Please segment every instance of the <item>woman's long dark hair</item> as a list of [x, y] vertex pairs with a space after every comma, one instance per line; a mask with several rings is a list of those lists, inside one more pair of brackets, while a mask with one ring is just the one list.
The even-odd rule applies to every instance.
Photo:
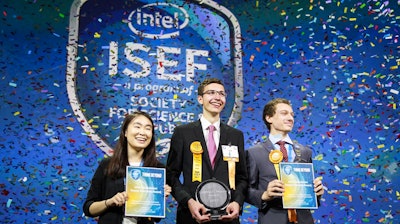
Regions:
[[113, 155], [110, 159], [110, 162], [107, 169], [106, 174], [111, 177], [118, 178], [125, 176], [126, 172], [126, 166], [129, 166], [128, 155], [128, 143], [127, 139], [125, 135], [127, 128], [132, 121], [139, 116], [144, 116], [150, 120], [152, 125], [152, 137], [150, 142], [148, 146], [144, 150], [142, 157], [143, 162], [143, 166], [148, 167], [156, 167], [158, 163], [156, 156], [155, 131], [154, 123], [150, 115], [145, 112], [141, 111], [137, 111], [133, 113], [126, 115], [122, 125], [118, 141], [114, 151]]

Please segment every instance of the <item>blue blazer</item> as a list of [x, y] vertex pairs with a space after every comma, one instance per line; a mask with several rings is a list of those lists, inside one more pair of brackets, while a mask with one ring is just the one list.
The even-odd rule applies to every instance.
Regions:
[[[197, 186], [201, 183], [197, 181], [193, 182], [192, 179], [193, 155], [190, 149], [191, 142], [198, 141], [201, 143], [203, 151], [202, 156], [202, 181], [214, 178], [222, 182], [229, 187], [228, 168], [228, 163], [223, 160], [222, 149], [222, 145], [230, 145], [238, 147], [239, 157], [239, 162], [236, 163], [236, 172], [235, 179], [236, 190], [231, 189], [231, 201], [236, 201], [242, 207], [245, 199], [245, 195], [247, 191], [247, 174], [246, 161], [244, 149], [244, 140], [243, 133], [239, 130], [222, 123], [220, 126], [220, 140], [216, 157], [214, 171], [212, 168], [208, 153], [207, 146], [200, 121], [196, 121], [191, 123], [176, 127], [171, 138], [171, 142], [170, 149], [167, 161], [167, 182], [172, 188], [172, 195], [178, 203], [177, 214], [177, 223], [189, 224], [190, 223], [196, 223], [192, 216], [186, 204], [190, 198], [196, 199], [195, 194]], [[183, 182], [180, 181], [180, 174], [183, 174]], [[237, 220], [231, 223], [239, 223], [239, 220]]]
[[[272, 142], [268, 139], [266, 142], [258, 144], [246, 150], [246, 156], [249, 180], [249, 186], [246, 201], [258, 208], [258, 223], [261, 224], [271, 223], [280, 224], [285, 224], [289, 223], [287, 210], [283, 209], [281, 197], [268, 201], [262, 201], [261, 197], [263, 193], [267, 188], [269, 182], [275, 179], [278, 179], [274, 165], [269, 159], [269, 154], [271, 150], [275, 149]], [[293, 162], [312, 163], [312, 153], [311, 149], [300, 144], [294, 141], [293, 146], [296, 156]], [[314, 222], [310, 210], [306, 209], [297, 209], [298, 224], [313, 224]]]

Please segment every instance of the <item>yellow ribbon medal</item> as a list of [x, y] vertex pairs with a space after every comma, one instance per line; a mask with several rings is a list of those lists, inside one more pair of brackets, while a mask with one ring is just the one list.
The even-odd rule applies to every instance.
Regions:
[[281, 151], [279, 150], [271, 150], [269, 156], [270, 161], [274, 164], [275, 169], [278, 179], [280, 180], [279, 168], [279, 164], [283, 159], [283, 155]]
[[229, 182], [230, 188], [234, 190], [236, 189], [235, 184], [236, 166], [236, 162], [239, 162], [239, 157], [238, 150], [237, 146], [227, 145], [222, 145], [223, 159], [223, 160], [228, 162], [228, 166]]
[[[281, 177], [280, 179], [279, 163], [283, 160], [283, 153], [279, 150], [271, 150], [269, 156], [270, 161], [274, 164], [275, 169], [277, 176], [280, 181]], [[297, 214], [295, 209], [288, 209], [288, 217], [290, 222], [298, 223], [297, 222]]]
[[193, 159], [192, 178], [192, 182], [198, 181], [201, 182], [202, 180], [202, 156], [203, 150], [200, 142], [198, 141], [194, 141], [196, 142], [192, 142], [190, 146], [190, 150], [193, 154]]

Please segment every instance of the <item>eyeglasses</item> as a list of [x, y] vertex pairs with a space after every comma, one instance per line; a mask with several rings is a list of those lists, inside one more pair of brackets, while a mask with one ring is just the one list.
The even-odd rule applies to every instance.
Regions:
[[204, 92], [203, 93], [202, 95], [206, 94], [211, 96], [215, 96], [218, 95], [222, 97], [226, 97], [226, 93], [224, 91], [208, 90]]

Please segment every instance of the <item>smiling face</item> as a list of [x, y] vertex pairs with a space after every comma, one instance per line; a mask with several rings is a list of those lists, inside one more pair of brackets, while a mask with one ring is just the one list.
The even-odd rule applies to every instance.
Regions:
[[225, 105], [226, 101], [225, 90], [223, 85], [216, 83], [212, 83], [210, 84], [205, 86], [202, 94], [198, 95], [198, 101], [202, 106], [203, 104], [203, 115], [207, 118], [205, 119], [212, 117], [218, 117], [219, 119], [219, 116]]
[[270, 116], [266, 115], [265, 119], [270, 125], [270, 133], [273, 135], [282, 134], [280, 135], [285, 136], [293, 129], [294, 123], [294, 113], [292, 108], [290, 105], [283, 103], [279, 103], [274, 107], [276, 108], [275, 112], [273, 116]]
[[139, 152], [140, 151], [146, 148], [150, 143], [153, 136], [153, 126], [151, 121], [146, 117], [142, 115], [139, 115], [130, 122], [125, 132], [125, 137], [127, 138], [128, 146], [128, 151], [133, 149], [134, 150]]

